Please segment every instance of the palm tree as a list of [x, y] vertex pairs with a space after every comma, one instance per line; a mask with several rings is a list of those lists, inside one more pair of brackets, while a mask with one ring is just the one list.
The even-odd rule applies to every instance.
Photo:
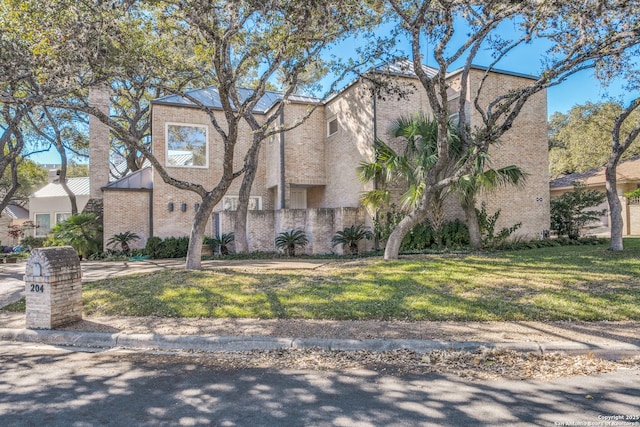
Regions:
[[349, 253], [356, 255], [358, 254], [358, 242], [364, 239], [370, 240], [373, 236], [372, 232], [361, 224], [353, 225], [349, 227], [345, 227], [342, 231], [337, 231], [332, 240], [332, 246], [342, 244], [344, 248], [348, 248]]
[[57, 224], [52, 230], [51, 235], [51, 243], [55, 245], [70, 245], [77, 251], [80, 256], [88, 256], [101, 250], [102, 244], [102, 228], [97, 221], [96, 215], [88, 213], [83, 213], [69, 217], [67, 220]]
[[[365, 193], [362, 198], [363, 204], [376, 210], [389, 203], [390, 195], [388, 188], [391, 184], [404, 184], [407, 188], [401, 198], [401, 209], [406, 210], [415, 207], [422, 197], [425, 187], [425, 178], [438, 159], [438, 122], [423, 114], [419, 114], [410, 118], [399, 118], [391, 128], [391, 136], [403, 138], [406, 142], [403, 153], [399, 154], [381, 140], [376, 141], [374, 145], [376, 161], [359, 165], [358, 171], [363, 182], [375, 181], [378, 188]], [[488, 168], [490, 155], [481, 152], [476, 159], [474, 168], [470, 173], [461, 177], [455, 185], [436, 192], [431, 201], [431, 210], [428, 215], [428, 219], [437, 236], [444, 222], [443, 202], [450, 191], [455, 190], [460, 194], [462, 207], [465, 213], [470, 233], [471, 246], [481, 248], [482, 242], [475, 207], [476, 198], [479, 191], [490, 191], [502, 185], [522, 185], [527, 175], [518, 167], [513, 165], [498, 169]], [[450, 122], [448, 126], [448, 135], [449, 145], [447, 166], [437, 173], [444, 177], [450, 176], [450, 170], [465, 159], [468, 153], [463, 146], [459, 125]]]
[[140, 239], [140, 237], [134, 232], [127, 231], [125, 232], [113, 235], [108, 241], [107, 244], [109, 246], [117, 246], [119, 245], [123, 253], [127, 255], [130, 253], [130, 248], [129, 244]]
[[288, 231], [282, 232], [275, 238], [275, 245], [277, 249], [282, 249], [287, 256], [295, 256], [295, 248], [298, 247], [304, 248], [309, 242], [304, 231], [300, 230], [292, 230]]

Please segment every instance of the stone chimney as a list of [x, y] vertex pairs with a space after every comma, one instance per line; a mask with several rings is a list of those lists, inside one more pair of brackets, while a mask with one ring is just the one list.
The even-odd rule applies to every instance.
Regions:
[[[97, 118], [91, 115], [89, 120], [90, 134], [89, 146], [90, 190], [90, 199], [102, 199], [102, 192], [101, 188], [108, 184], [109, 180], [110, 168], [109, 156], [110, 150], [110, 131], [108, 126], [103, 123]], [[89, 104], [109, 116], [110, 109], [110, 92], [108, 86], [96, 86], [89, 89]]]

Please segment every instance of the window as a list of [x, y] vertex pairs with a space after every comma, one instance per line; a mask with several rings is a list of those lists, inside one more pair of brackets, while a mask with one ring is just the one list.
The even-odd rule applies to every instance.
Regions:
[[207, 126], [197, 125], [173, 124], [169, 123], [166, 126], [166, 150], [167, 154], [166, 165], [177, 167], [200, 167], [204, 168], [208, 167], [208, 130]]
[[70, 217], [71, 217], [71, 213], [56, 213], [56, 222], [54, 223], [58, 224], [66, 220]]
[[[237, 207], [239, 196], [225, 196], [223, 199], [223, 210], [236, 211]], [[261, 197], [254, 196], [249, 198], [248, 210], [261, 210], [262, 206], [261, 205]]]
[[41, 214], [35, 213], [35, 226], [36, 224], [35, 233], [35, 237], [43, 237], [47, 235], [51, 229], [51, 218], [50, 214], [46, 213], [46, 214], [41, 213]]
[[327, 126], [327, 136], [331, 136], [338, 132], [338, 122], [337, 118], [333, 118], [328, 121]]

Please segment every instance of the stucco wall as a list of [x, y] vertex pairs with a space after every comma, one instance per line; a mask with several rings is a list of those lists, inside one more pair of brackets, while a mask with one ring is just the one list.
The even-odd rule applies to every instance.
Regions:
[[[50, 214], [51, 228], [53, 228], [56, 224], [55, 220], [57, 213], [71, 213], [71, 204], [68, 197], [64, 196], [58, 197], [47, 197], [37, 198], [33, 197], [29, 199], [29, 210], [30, 220], [36, 223], [35, 218], [36, 214]], [[82, 212], [89, 199], [89, 195], [81, 195], [76, 197], [78, 212]], [[35, 234], [37, 230], [34, 230], [34, 236]]]

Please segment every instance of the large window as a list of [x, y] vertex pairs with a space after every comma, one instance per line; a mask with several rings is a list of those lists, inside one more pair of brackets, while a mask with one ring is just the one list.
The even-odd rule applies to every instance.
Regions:
[[[237, 210], [237, 206], [239, 197], [237, 196], [224, 196], [223, 201], [223, 210], [229, 210], [233, 211]], [[259, 210], [262, 208], [261, 203], [261, 197], [254, 196], [249, 198], [248, 210]]]
[[50, 214], [46, 213], [35, 213], [35, 226], [36, 224], [35, 233], [35, 237], [43, 237], [47, 235], [51, 229], [51, 218]]
[[186, 167], [208, 167], [208, 132], [206, 126], [199, 125], [179, 124], [167, 123], [166, 128], [166, 144], [167, 158], [166, 162], [167, 166]]

